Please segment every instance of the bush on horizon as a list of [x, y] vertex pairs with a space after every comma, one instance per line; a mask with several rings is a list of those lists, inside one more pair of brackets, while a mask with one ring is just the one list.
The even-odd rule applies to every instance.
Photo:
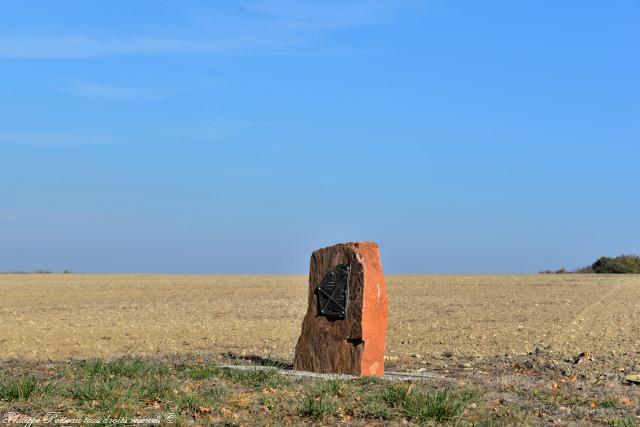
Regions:
[[640, 256], [634, 255], [622, 255], [614, 258], [608, 257], [599, 257], [594, 263], [589, 266], [578, 269], [574, 271], [567, 271], [563, 268], [556, 271], [552, 271], [548, 270], [540, 272], [542, 274], [563, 274], [567, 273], [588, 274], [640, 274]]

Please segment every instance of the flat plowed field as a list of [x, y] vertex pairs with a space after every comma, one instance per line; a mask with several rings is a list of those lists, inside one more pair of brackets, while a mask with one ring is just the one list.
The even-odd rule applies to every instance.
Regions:
[[[52, 274], [0, 275], [0, 357], [47, 360], [116, 356], [128, 353], [147, 355], [159, 353], [222, 353], [291, 359], [306, 308], [307, 286], [305, 276], [132, 275]], [[613, 363], [640, 366], [640, 276], [560, 275], [388, 275], [390, 310], [387, 353], [391, 360], [412, 356], [417, 359], [439, 359], [443, 355], [478, 359], [507, 354], [521, 354], [540, 347], [568, 356], [585, 351]]]

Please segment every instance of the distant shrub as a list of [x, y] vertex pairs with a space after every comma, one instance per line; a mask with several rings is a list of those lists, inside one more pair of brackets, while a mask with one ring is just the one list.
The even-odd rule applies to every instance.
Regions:
[[632, 255], [622, 255], [614, 258], [608, 257], [601, 257], [591, 265], [572, 271], [568, 271], [563, 268], [555, 271], [549, 270], [541, 271], [540, 274], [563, 274], [567, 273], [588, 274], [640, 274], [640, 256]]
[[623, 255], [614, 258], [604, 257], [600, 258], [590, 266], [590, 272], [602, 274], [640, 274], [640, 257], [633, 255]]
[[540, 271], [539, 274], [561, 274], [570, 273], [564, 269], [566, 268], [562, 268], [560, 269], [555, 271], [551, 270], [548, 270]]

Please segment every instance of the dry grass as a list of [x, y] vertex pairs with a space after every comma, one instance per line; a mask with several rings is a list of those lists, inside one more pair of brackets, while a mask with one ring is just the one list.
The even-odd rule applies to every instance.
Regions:
[[[231, 352], [291, 359], [305, 309], [307, 293], [306, 276], [120, 275], [48, 275], [0, 275], [0, 351], [2, 358], [53, 359], [117, 356], [126, 353], [149, 355], [157, 353]], [[454, 355], [490, 356], [510, 352], [525, 352], [540, 344], [550, 345], [553, 350], [569, 355], [586, 350], [631, 359], [640, 359], [640, 276], [552, 275], [389, 275], [388, 279], [390, 298], [390, 322], [387, 355], [400, 356], [417, 353], [427, 357], [449, 351]]]

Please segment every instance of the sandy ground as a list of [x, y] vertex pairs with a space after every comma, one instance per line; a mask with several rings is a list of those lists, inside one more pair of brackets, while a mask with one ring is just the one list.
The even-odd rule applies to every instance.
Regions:
[[[228, 352], [291, 359], [306, 306], [307, 286], [305, 276], [125, 275], [42, 274], [38, 275], [0, 275], [0, 353], [2, 358], [52, 359], [79, 358], [120, 355], [124, 353], [149, 354], [159, 353]], [[508, 354], [521, 354], [540, 347], [568, 356], [586, 351], [627, 364], [640, 364], [640, 276], [547, 275], [388, 275], [390, 314], [387, 351], [389, 358], [417, 355], [427, 359], [447, 354], [480, 358]]]

